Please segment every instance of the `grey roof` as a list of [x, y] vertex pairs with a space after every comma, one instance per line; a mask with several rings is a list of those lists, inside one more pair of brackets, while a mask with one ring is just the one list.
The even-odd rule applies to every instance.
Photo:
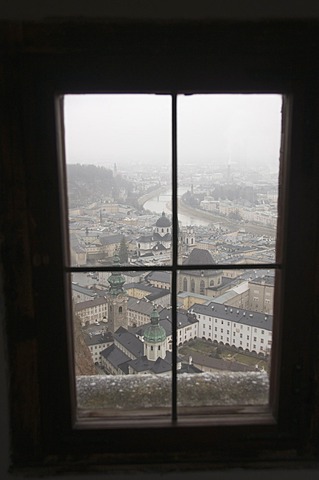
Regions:
[[172, 239], [172, 235], [170, 233], [166, 233], [166, 234], [162, 236], [162, 235], [156, 232], [154, 232], [153, 237], [154, 240], [161, 241], [171, 241]]
[[171, 226], [171, 222], [165, 214], [165, 212], [162, 212], [162, 216], [156, 221], [156, 226], [159, 227], [169, 227]]
[[125, 289], [127, 290], [131, 288], [137, 288], [135, 289], [145, 290], [145, 291], [150, 293], [152, 292], [157, 288], [151, 285], [147, 285], [143, 283], [136, 282], [133, 282], [125, 284]]
[[190, 311], [197, 314], [201, 314], [209, 316], [213, 316], [218, 318], [242, 324], [260, 328], [265, 330], [272, 331], [273, 316], [263, 313], [258, 312], [250, 311], [246, 309], [237, 308], [220, 304], [216, 302], [212, 302], [207, 305], [197, 304], [192, 306]]
[[166, 356], [164, 360], [160, 357], [158, 357], [156, 361], [154, 363], [152, 367], [151, 371], [157, 374], [163, 373], [170, 372], [172, 367], [171, 362], [170, 363], [166, 361]]
[[171, 241], [172, 239], [172, 235], [169, 233], [164, 234], [166, 235], [161, 236], [159, 233], [155, 232], [153, 234], [147, 235], [143, 235], [139, 237], [138, 237], [136, 241], [140, 243], [146, 243], [158, 241], [160, 242], [163, 241]]
[[200, 249], [195, 247], [191, 252], [187, 259], [183, 262], [183, 265], [208, 265], [213, 264], [215, 263], [213, 257], [209, 251], [205, 249]]
[[139, 237], [138, 237], [136, 241], [142, 243], [152, 242], [153, 240], [153, 236], [152, 234], [150, 235], [143, 235]]
[[177, 371], [178, 374], [195, 374], [202, 373], [202, 370], [201, 370], [192, 364], [191, 365], [184, 363], [182, 363], [181, 368], [178, 370]]
[[169, 272], [163, 271], [155, 271], [151, 272], [144, 278], [148, 281], [157, 281], [170, 284], [171, 280], [171, 275]]
[[170, 358], [166, 355], [165, 360], [160, 357], [155, 361], [148, 360], [146, 356], [141, 357], [130, 361], [129, 364], [135, 371], [140, 372], [146, 371], [150, 371], [156, 374], [170, 372], [172, 367], [171, 362], [166, 360]]
[[152, 247], [152, 250], [157, 251], [165, 251], [168, 249], [165, 246], [158, 242], [157, 244]]
[[123, 238], [123, 234], [115, 234], [117, 235], [105, 236], [101, 236], [99, 239], [102, 245], [113, 244], [117, 244], [121, 242]]
[[[172, 334], [172, 329], [171, 310], [167, 309], [163, 309], [160, 313], [160, 317], [159, 324], [161, 326], [165, 329], [166, 335], [169, 336]], [[188, 313], [178, 312], [177, 315], [177, 329], [194, 324], [198, 321], [194, 315]], [[142, 337], [146, 328], [151, 324], [149, 323], [137, 327], [129, 329], [138, 336]]]
[[[186, 327], [198, 322], [198, 321], [195, 316], [185, 311], [178, 311], [177, 314], [177, 329]], [[172, 325], [172, 310], [170, 309], [163, 309], [160, 313], [160, 323], [165, 329], [165, 327], [170, 328], [170, 333], [171, 335]]]
[[98, 295], [96, 291], [95, 290], [86, 288], [73, 282], [72, 283], [72, 290], [75, 290], [73, 291], [92, 297], [94, 297]]
[[89, 300], [87, 300], [83, 302], [79, 302], [74, 305], [74, 309], [76, 313], [77, 312], [85, 309], [90, 308], [108, 303], [104, 297], [96, 297]]
[[275, 282], [275, 278], [274, 275], [263, 275], [265, 276], [260, 276], [252, 280], [250, 280], [250, 283], [260, 284], [264, 284], [270, 286], [274, 286]]
[[[153, 300], [154, 302], [157, 300], [168, 295], [170, 295], [170, 291], [169, 291], [166, 289], [157, 289], [157, 290], [152, 293], [151, 292], [148, 296], [147, 294], [147, 299], [152, 302]], [[155, 286], [154, 288], [156, 288]]]
[[84, 332], [83, 335], [85, 342], [88, 346], [104, 344], [105, 343], [111, 343], [113, 340], [113, 336], [110, 332], [106, 333], [92, 334]]
[[152, 285], [141, 283], [136, 282], [132, 282], [132, 283], [125, 284], [125, 289], [127, 290], [131, 288], [135, 288], [140, 290], [144, 290], [146, 292], [145, 297], [146, 297], [151, 301], [160, 298], [169, 294], [171, 293], [166, 289], [163, 289], [156, 287]]
[[127, 304], [127, 309], [133, 311], [144, 314], [150, 316], [153, 309], [153, 306], [151, 302], [148, 302], [142, 299], [140, 300], [133, 297], [129, 297]]
[[131, 359], [123, 352], [117, 347], [113, 344], [112, 344], [100, 353], [100, 355], [106, 359], [112, 366], [116, 368], [120, 368], [123, 372], [127, 374], [128, 373], [128, 369], [127, 365], [128, 363]]
[[140, 357], [130, 361], [129, 364], [129, 366], [133, 368], [134, 370], [138, 372], [147, 371], [151, 369], [154, 362], [151, 361], [147, 359], [148, 358], [144, 355]]
[[244, 371], [244, 372], [249, 371], [255, 371], [254, 367], [242, 364], [232, 361], [215, 358], [194, 351], [191, 356], [193, 363], [205, 366], [212, 369], [221, 370], [225, 370], [237, 372]]
[[120, 326], [114, 334], [114, 341], [119, 343], [137, 358], [144, 354], [144, 346], [143, 342], [132, 333]]

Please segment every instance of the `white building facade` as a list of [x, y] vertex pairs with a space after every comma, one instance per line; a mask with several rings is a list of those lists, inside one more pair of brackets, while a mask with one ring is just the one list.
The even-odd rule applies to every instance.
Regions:
[[272, 316], [263, 313], [250, 311], [231, 307], [212, 302], [207, 305], [194, 304], [190, 312], [195, 314], [198, 321], [198, 337], [217, 343], [235, 347], [243, 350], [249, 352], [266, 355], [270, 354], [272, 341]]

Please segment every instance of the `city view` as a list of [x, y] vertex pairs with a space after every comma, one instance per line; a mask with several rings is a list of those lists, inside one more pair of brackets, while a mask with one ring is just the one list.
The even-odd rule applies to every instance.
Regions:
[[[113, 378], [108, 397], [89, 407], [131, 410], [145, 407], [145, 388], [149, 388], [147, 408], [169, 408], [173, 362], [172, 353], [172, 285], [173, 235], [177, 235], [177, 259], [179, 270], [176, 283], [177, 401], [180, 407], [208, 406], [230, 402], [234, 404], [267, 404], [273, 325], [276, 251], [279, 163], [281, 124], [281, 97], [277, 95], [179, 95], [177, 101], [177, 203], [178, 225], [173, 225], [172, 198], [172, 104], [170, 95], [66, 95], [64, 101], [69, 239], [69, 263], [73, 270], [71, 275], [74, 345], [73, 357], [76, 378], [86, 377], [86, 399], [101, 378]], [[227, 377], [237, 375], [238, 391], [227, 390]], [[221, 395], [212, 394], [218, 379]], [[144, 395], [140, 394], [143, 383]]]

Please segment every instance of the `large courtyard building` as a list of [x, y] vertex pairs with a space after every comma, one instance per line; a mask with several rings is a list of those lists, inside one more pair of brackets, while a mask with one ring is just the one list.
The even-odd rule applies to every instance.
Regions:
[[196, 317], [198, 321], [198, 334], [200, 338], [210, 341], [228, 346], [233, 346], [241, 350], [266, 355], [270, 354], [272, 341], [272, 326], [273, 320], [272, 316], [267, 314], [228, 306], [214, 302], [205, 305], [199, 304], [195, 304], [190, 310]]

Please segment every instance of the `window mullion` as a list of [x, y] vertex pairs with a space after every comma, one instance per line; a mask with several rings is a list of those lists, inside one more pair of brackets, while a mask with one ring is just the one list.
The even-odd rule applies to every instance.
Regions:
[[177, 302], [176, 298], [177, 292], [177, 269], [178, 247], [178, 225], [177, 202], [177, 97], [175, 93], [172, 96], [172, 214], [173, 212], [172, 219], [173, 234], [172, 269], [171, 299], [172, 307], [172, 421], [176, 423], [177, 417]]

